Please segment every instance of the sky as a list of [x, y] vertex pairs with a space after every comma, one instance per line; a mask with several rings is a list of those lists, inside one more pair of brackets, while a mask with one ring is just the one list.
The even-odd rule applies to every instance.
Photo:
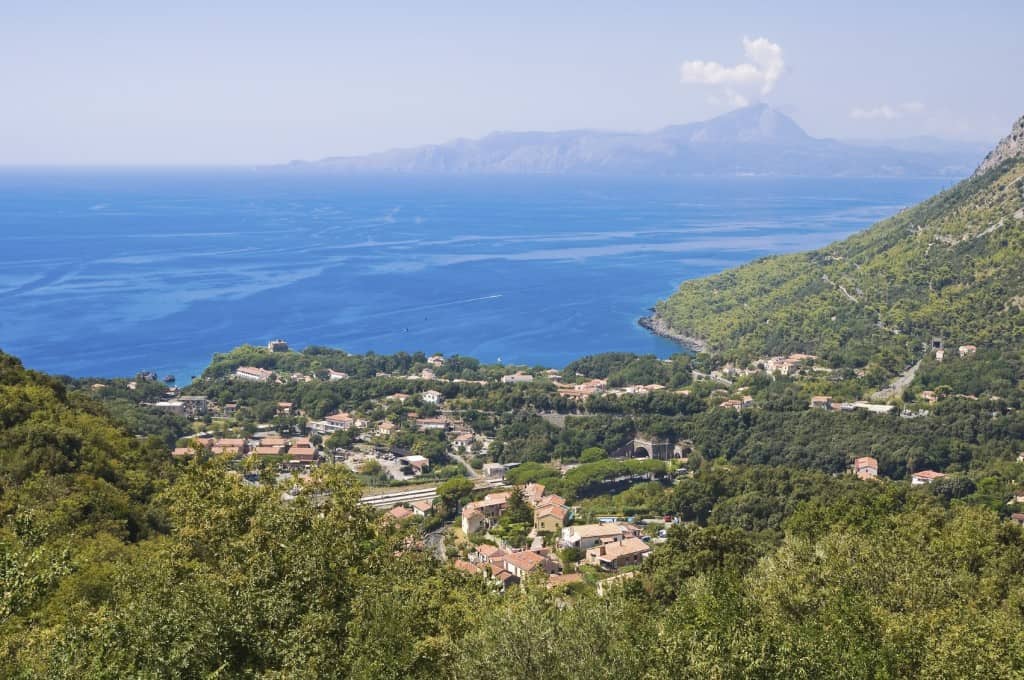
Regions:
[[236, 1], [199, 2], [0, 0], [0, 165], [264, 164], [353, 154], [482, 135], [498, 130], [616, 129], [645, 130], [712, 117], [746, 103], [763, 101], [790, 115], [812, 135], [852, 139], [885, 139], [922, 135], [993, 143], [1024, 113], [1024, 43], [1018, 33], [1024, 22], [1024, 1], [1010, 0], [827, 3], [778, 0], [774, 2], [454, 2]]

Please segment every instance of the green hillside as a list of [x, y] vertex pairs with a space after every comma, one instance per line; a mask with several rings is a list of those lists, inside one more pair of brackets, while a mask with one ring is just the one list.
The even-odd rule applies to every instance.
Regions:
[[[765, 258], [708, 278], [684, 282], [676, 293], [656, 306], [656, 314], [674, 330], [706, 340], [710, 349], [730, 358], [742, 359], [799, 351], [815, 353], [834, 365], [862, 365], [872, 361], [894, 369], [922, 352], [922, 343], [940, 335], [948, 345], [970, 344], [1000, 347], [1021, 342], [1024, 320], [1024, 159], [1012, 144], [1011, 135], [989, 156], [1001, 162], [953, 187], [858, 234], [817, 251]], [[1014, 130], [1024, 127], [1023, 117]]]

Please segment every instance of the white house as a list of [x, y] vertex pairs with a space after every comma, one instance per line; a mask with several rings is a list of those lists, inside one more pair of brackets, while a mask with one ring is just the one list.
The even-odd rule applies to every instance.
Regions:
[[239, 366], [235, 372], [235, 376], [241, 379], [260, 382], [266, 382], [273, 376], [273, 372], [262, 368], [246, 366]]
[[420, 394], [424, 402], [432, 404], [437, 404], [441, 403], [444, 399], [443, 395], [439, 392], [435, 390], [428, 390]]
[[528, 383], [532, 382], [535, 378], [530, 374], [518, 371], [512, 374], [506, 375], [501, 378], [501, 382], [508, 384]]
[[911, 478], [911, 485], [920, 485], [929, 484], [937, 479], [944, 477], [946, 474], [930, 470], [925, 470], [913, 474]]

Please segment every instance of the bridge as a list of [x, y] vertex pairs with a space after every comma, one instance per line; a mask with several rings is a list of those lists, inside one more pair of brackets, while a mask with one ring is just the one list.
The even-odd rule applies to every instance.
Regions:
[[684, 457], [682, 453], [678, 451], [675, 443], [668, 440], [638, 434], [636, 437], [612, 453], [612, 457], [641, 458], [649, 458], [666, 461], [676, 458]]

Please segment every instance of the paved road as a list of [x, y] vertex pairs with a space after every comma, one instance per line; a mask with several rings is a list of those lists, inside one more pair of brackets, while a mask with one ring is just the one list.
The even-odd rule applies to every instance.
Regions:
[[871, 397], [871, 401], [886, 401], [895, 397], [901, 397], [908, 386], [912, 383], [921, 364], [919, 361], [898, 377], [887, 387], [874, 393]]
[[459, 462], [466, 470], [469, 477], [474, 480], [478, 479], [480, 477], [480, 473], [475, 470], [459, 455], [451, 451], [448, 455], [452, 458]]

